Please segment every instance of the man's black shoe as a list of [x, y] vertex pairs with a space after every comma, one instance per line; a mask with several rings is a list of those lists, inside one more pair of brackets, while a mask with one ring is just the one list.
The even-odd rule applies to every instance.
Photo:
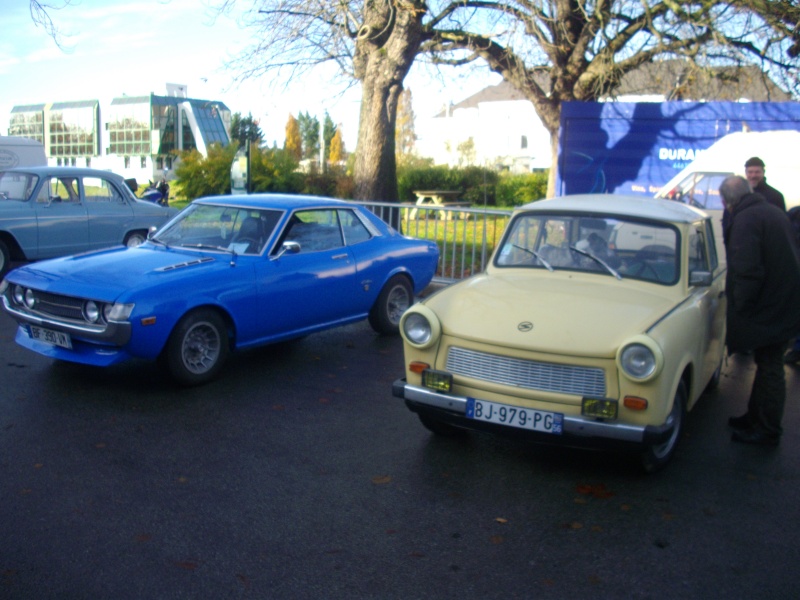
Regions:
[[735, 429], [740, 430], [746, 430], [752, 428], [753, 423], [748, 413], [738, 417], [729, 417], [728, 422], [729, 426]]
[[752, 429], [734, 431], [731, 439], [736, 442], [759, 445], [770, 446], [779, 446], [780, 436]]

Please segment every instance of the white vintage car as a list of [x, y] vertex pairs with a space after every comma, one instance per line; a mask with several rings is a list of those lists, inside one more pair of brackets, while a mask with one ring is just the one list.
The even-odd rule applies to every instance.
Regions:
[[393, 391], [435, 434], [450, 435], [469, 429], [524, 435], [538, 441], [595, 446], [611, 445], [636, 451], [646, 471], [658, 470], [671, 459], [682, 432], [685, 416], [706, 389], [718, 384], [724, 351], [725, 323], [724, 266], [719, 264], [711, 219], [699, 210], [674, 201], [612, 195], [579, 195], [534, 202], [516, 210], [486, 271], [442, 290], [406, 311], [401, 321], [405, 360], [405, 377], [394, 383]]

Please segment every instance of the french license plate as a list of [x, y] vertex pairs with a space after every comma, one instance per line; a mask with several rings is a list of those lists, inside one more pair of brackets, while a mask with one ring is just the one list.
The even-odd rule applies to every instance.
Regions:
[[514, 427], [559, 435], [563, 433], [563, 414], [519, 407], [496, 403], [472, 398], [467, 398], [466, 416], [469, 418]]
[[72, 349], [71, 338], [68, 334], [32, 325], [29, 325], [29, 334], [32, 339], [68, 349]]

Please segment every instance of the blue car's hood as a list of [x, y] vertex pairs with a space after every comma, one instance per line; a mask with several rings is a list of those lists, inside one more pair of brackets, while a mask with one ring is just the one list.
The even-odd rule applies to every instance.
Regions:
[[189, 270], [228, 269], [231, 256], [217, 253], [204, 253], [164, 248], [148, 244], [133, 248], [117, 247], [89, 253], [38, 262], [16, 269], [7, 276], [8, 281], [54, 293], [106, 301], [113, 301], [128, 290], [135, 289], [139, 290], [150, 285], [162, 285], [179, 276], [185, 277]]

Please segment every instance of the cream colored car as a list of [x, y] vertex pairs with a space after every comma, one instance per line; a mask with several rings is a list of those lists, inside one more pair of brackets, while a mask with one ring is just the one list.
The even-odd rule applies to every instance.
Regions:
[[718, 383], [724, 350], [725, 326], [724, 267], [718, 261], [711, 218], [697, 209], [672, 201], [610, 195], [581, 195], [533, 202], [516, 210], [486, 272], [443, 289], [407, 311], [401, 320], [406, 374], [392, 388], [430, 431], [447, 436], [468, 429], [527, 435], [538, 441], [595, 446], [613, 446], [637, 451], [647, 472], [659, 469], [671, 459], [682, 432], [686, 415], [706, 389]]

